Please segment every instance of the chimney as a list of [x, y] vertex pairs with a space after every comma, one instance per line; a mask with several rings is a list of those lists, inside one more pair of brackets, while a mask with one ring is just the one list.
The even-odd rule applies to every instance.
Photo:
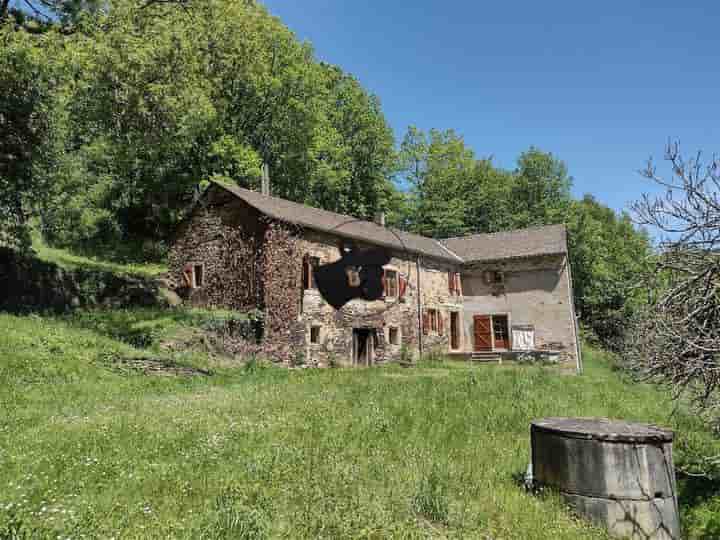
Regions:
[[387, 226], [386, 225], [386, 217], [384, 212], [380, 211], [375, 214], [375, 223], [383, 227]]
[[264, 162], [261, 168], [261, 192], [263, 195], [270, 196], [270, 181], [269, 168], [268, 164]]

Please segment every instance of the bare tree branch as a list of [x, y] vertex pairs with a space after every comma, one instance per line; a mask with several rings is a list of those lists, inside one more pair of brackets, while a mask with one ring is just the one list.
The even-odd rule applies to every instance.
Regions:
[[665, 151], [665, 159], [670, 169], [670, 176], [660, 176], [651, 159], [641, 174], [665, 190], [660, 196], [645, 195], [632, 206], [637, 224], [653, 228], [662, 235], [656, 275], [645, 286], [660, 293], [634, 324], [626, 339], [625, 356], [631, 367], [643, 378], [668, 384], [672, 389], [673, 396], [689, 395], [700, 409], [715, 416], [720, 409], [720, 257], [720, 162], [716, 156], [706, 163], [700, 151], [687, 160], [682, 157], [679, 142], [668, 142]]

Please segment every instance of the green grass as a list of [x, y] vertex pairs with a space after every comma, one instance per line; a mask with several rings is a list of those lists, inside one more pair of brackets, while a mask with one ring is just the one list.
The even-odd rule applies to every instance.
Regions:
[[76, 254], [64, 249], [49, 247], [37, 239], [32, 243], [39, 259], [67, 269], [78, 269], [102, 271], [122, 275], [150, 278], [156, 277], [167, 271], [167, 267], [159, 263], [137, 262], [112, 262], [104, 258], [95, 257]]
[[[112, 369], [113, 357], [160, 354], [155, 346], [166, 333], [197, 324], [207, 313], [140, 311], [97, 312], [56, 318], [0, 316], [0, 505], [0, 538], [12, 537], [12, 530], [27, 538], [407, 538], [606, 539], [604, 533], [573, 517], [554, 495], [533, 496], [516, 483], [529, 461], [529, 420], [552, 415], [610, 416], [661, 423], [678, 430], [676, 462], [681, 463], [699, 446], [719, 452], [720, 447], [695, 416], [680, 412], [672, 416], [669, 395], [652, 387], [634, 384], [612, 370], [603, 354], [589, 349], [585, 354], [586, 374], [581, 377], [562, 375], [550, 368], [428, 363], [413, 369], [390, 367], [369, 369], [287, 370], [254, 364], [217, 366], [210, 356], [167, 354], [166, 359], [214, 369], [214, 377], [150, 377]], [[689, 538], [718, 538], [720, 499], [714, 485], [681, 482], [683, 515]], [[143, 323], [155, 329], [137, 341], [136, 337]]]

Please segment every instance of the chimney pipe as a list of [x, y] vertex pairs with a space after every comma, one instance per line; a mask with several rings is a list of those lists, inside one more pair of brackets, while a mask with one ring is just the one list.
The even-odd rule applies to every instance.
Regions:
[[387, 226], [386, 225], [386, 217], [384, 212], [380, 211], [375, 214], [375, 223], [383, 227]]
[[270, 195], [270, 182], [269, 167], [267, 163], [263, 163], [261, 167], [261, 194], [268, 196]]

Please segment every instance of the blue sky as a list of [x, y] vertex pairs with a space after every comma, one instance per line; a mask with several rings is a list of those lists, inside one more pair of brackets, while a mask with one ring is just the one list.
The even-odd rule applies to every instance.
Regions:
[[299, 36], [313, 44], [318, 58], [338, 65], [357, 76], [363, 85], [378, 96], [399, 141], [410, 123], [422, 128], [454, 128], [481, 157], [493, 155], [497, 165], [512, 169], [518, 154], [532, 144], [565, 160], [575, 181], [574, 195], [589, 193], [618, 210], [654, 187], [636, 173], [650, 155], [661, 158], [667, 137], [679, 139], [685, 152], [720, 152], [720, 3], [708, 1], [669, 2], [665, 0], [608, 1], [593, 3], [575, 1], [515, 2], [404, 0], [353, 2], [347, 0], [263, 0], [264, 4]]

